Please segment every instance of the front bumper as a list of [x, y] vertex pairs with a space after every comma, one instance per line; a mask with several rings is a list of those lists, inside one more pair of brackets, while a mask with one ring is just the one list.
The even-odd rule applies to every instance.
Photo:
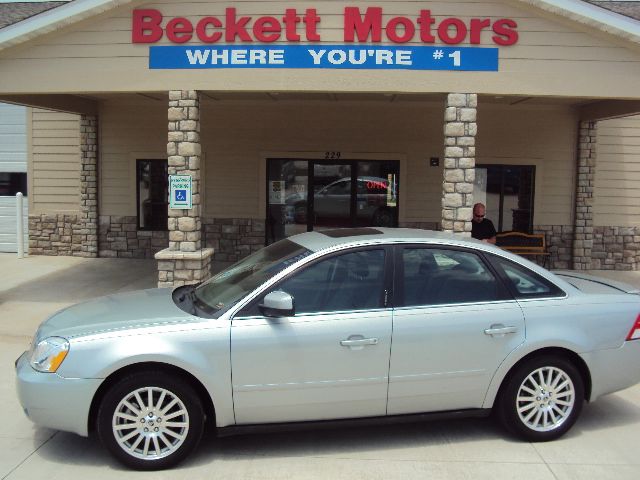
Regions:
[[54, 429], [76, 433], [83, 436], [88, 436], [88, 428], [89, 412], [92, 400], [102, 381], [101, 379], [76, 379], [64, 378], [54, 373], [46, 373], [38, 372], [30, 366], [27, 351], [15, 362], [16, 374], [16, 383], [19, 400], [28, 418], [37, 425]]
[[603, 395], [625, 389], [634, 385], [640, 383], [640, 340], [626, 341], [620, 348], [600, 350], [581, 354], [590, 371], [592, 383], [592, 390], [590, 402]]

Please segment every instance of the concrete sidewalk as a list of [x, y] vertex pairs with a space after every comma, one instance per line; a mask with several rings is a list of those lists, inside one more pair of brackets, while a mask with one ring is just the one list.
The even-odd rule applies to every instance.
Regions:
[[[640, 436], [640, 386], [601, 398], [596, 403], [586, 405], [580, 418], [569, 434], [554, 442], [533, 444], [512, 439], [489, 419], [472, 419], [401, 425], [318, 430], [221, 438], [208, 437], [187, 461], [174, 470], [148, 473], [128, 471], [115, 462], [95, 439], [35, 427], [22, 412], [15, 392], [13, 362], [27, 347], [28, 339], [42, 320], [59, 308], [99, 295], [156, 286], [156, 264], [154, 260], [88, 259], [65, 257], [31, 257], [19, 260], [12, 255], [0, 254], [0, 269], [4, 274], [0, 287], [0, 402], [0, 480], [45, 478], [53, 480], [75, 478], [108, 479], [239, 479], [315, 479], [320, 480], [421, 479], [521, 479], [556, 480], [560, 479], [637, 480], [640, 469], [640, 460], [635, 447]], [[640, 272], [589, 272], [639, 286]], [[636, 365], [621, 365], [620, 368], [640, 368]]]
[[32, 336], [41, 321], [56, 311], [69, 305], [95, 297], [119, 292], [156, 287], [157, 283], [157, 265], [155, 260], [115, 259], [100, 258], [94, 259], [71, 257], [30, 256], [19, 260], [15, 254], [0, 254], [0, 272], [4, 273], [0, 282], [0, 336]]

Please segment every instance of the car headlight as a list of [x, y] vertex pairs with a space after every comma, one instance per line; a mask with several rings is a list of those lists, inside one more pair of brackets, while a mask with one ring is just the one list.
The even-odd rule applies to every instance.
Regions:
[[33, 368], [40, 372], [55, 373], [67, 355], [69, 348], [69, 343], [66, 339], [59, 337], [50, 337], [41, 341], [35, 345], [31, 352], [30, 359], [30, 363]]

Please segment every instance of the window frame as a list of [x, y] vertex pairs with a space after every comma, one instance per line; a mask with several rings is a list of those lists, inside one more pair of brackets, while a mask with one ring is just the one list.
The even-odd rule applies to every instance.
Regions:
[[[394, 283], [396, 304], [395, 308], [411, 309], [412, 308], [432, 308], [445, 306], [483, 304], [510, 301], [515, 301], [515, 298], [505, 283], [503, 278], [490, 262], [485, 257], [484, 252], [468, 248], [450, 245], [426, 244], [404, 244], [396, 245], [395, 258], [395, 276]], [[491, 275], [495, 278], [497, 287], [498, 298], [493, 300], [430, 304], [420, 305], [405, 305], [405, 289], [404, 264], [403, 253], [405, 249], [416, 249], [447, 250], [467, 253], [476, 255], [482, 264]]]
[[[505, 257], [496, 254], [486, 253], [487, 260], [491, 263], [513, 297], [516, 301], [526, 300], [549, 299], [560, 299], [568, 296], [564, 290], [550, 280], [527, 267]], [[549, 292], [526, 294], [519, 292], [503, 268], [499, 265], [498, 261], [503, 261], [525, 270], [537, 280], [544, 284], [551, 286], [555, 292]]]
[[[262, 302], [265, 296], [270, 293], [279, 289], [282, 284], [294, 276], [299, 274], [305, 270], [323, 261], [347, 254], [371, 250], [383, 250], [384, 254], [384, 269], [383, 288], [380, 299], [383, 306], [369, 309], [342, 310], [336, 311], [305, 312], [299, 315], [296, 311], [292, 317], [305, 316], [316, 316], [333, 315], [339, 313], [377, 311], [393, 309], [393, 282], [395, 266], [395, 257], [392, 245], [378, 244], [380, 245], [371, 245], [351, 247], [328, 253], [306, 263], [288, 274], [266, 289], [238, 310], [234, 315], [233, 321], [248, 318], [264, 317], [257, 305]], [[386, 302], [383, 300], [386, 292]]]

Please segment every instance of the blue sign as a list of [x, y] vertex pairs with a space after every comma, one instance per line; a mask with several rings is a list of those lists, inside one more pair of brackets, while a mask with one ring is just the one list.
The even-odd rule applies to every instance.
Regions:
[[472, 71], [498, 71], [498, 48], [464, 47], [454, 47], [345, 45], [258, 45], [254, 46], [238, 45], [209, 45], [205, 46], [150, 46], [149, 69], [274, 68], [305, 69], [386, 69]]
[[187, 197], [187, 191], [185, 190], [175, 190], [175, 200], [178, 202], [182, 202], [186, 201]]

